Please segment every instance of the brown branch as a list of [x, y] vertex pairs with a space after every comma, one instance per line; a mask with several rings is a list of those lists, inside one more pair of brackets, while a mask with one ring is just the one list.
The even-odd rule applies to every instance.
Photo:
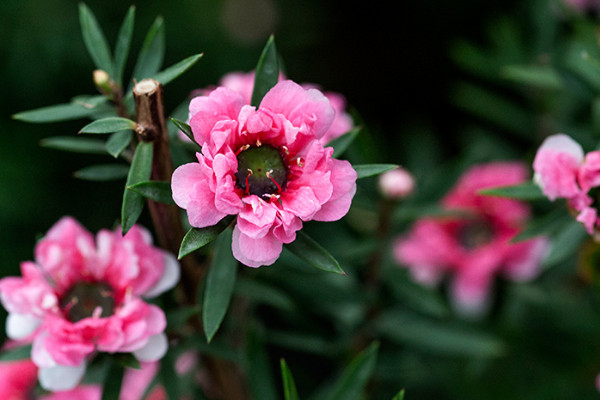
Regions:
[[[140, 140], [153, 143], [153, 160], [151, 180], [162, 181], [170, 181], [173, 171], [168, 134], [166, 126], [162, 85], [157, 81], [150, 79], [145, 79], [135, 84], [133, 91], [135, 103], [137, 131]], [[179, 209], [175, 206], [148, 200], [148, 205], [158, 241], [161, 246], [174, 254], [178, 254], [180, 245], [184, 235], [184, 230], [181, 222]], [[212, 375], [213, 382], [218, 388], [220, 393], [219, 397], [224, 400], [243, 400], [248, 398], [244, 383], [241, 375], [233, 363], [212, 357], [204, 356], [203, 360]], [[182, 271], [181, 283], [185, 304], [192, 305], [196, 303], [196, 290], [204, 276], [208, 265], [198, 263], [192, 254], [180, 259]], [[199, 334], [201, 331], [201, 322], [196, 318], [194, 326]]]

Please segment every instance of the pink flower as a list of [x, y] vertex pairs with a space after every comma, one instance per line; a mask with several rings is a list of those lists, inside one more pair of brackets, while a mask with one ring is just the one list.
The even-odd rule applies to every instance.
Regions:
[[398, 167], [397, 169], [391, 170], [379, 175], [378, 182], [378, 186], [379, 190], [384, 197], [391, 199], [401, 199], [409, 195], [414, 191], [415, 183], [413, 176], [406, 170], [404, 168]]
[[212, 226], [228, 215], [237, 215], [237, 222], [233, 234], [233, 254], [241, 262], [252, 267], [272, 264], [279, 257], [283, 243], [291, 243], [305, 220], [334, 221], [344, 216], [347, 212], [356, 189], [356, 173], [348, 161], [332, 159], [333, 148], [325, 148], [319, 140], [329, 128], [334, 116], [334, 111], [326, 97], [316, 89], [307, 90], [291, 81], [284, 81], [279, 83], [265, 95], [258, 109], [246, 104], [242, 95], [227, 88], [218, 88], [208, 95], [194, 98], [190, 105], [191, 116], [190, 124], [196, 141], [202, 145], [202, 153], [197, 153], [198, 163], [185, 164], [176, 169], [172, 178], [173, 199], [180, 207], [186, 209], [190, 225], [200, 228]]
[[558, 198], [566, 199], [569, 207], [577, 213], [576, 220], [582, 223], [590, 235], [594, 235], [599, 225], [598, 211], [595, 205], [597, 199], [596, 188], [600, 186], [600, 151], [593, 151], [585, 154], [580, 145], [567, 135], [559, 134], [546, 138], [538, 150], [534, 159], [533, 168], [535, 172], [534, 180], [541, 188], [543, 193], [552, 201]]
[[532, 279], [538, 274], [541, 260], [547, 248], [547, 240], [539, 238], [511, 244], [511, 240], [519, 232], [529, 215], [528, 207], [523, 203], [509, 199], [479, 195], [477, 191], [487, 188], [518, 184], [526, 181], [526, 169], [523, 164], [511, 162], [498, 162], [473, 167], [462, 175], [451, 191], [442, 200], [442, 207], [450, 211], [456, 211], [458, 215], [441, 218], [425, 218], [417, 222], [408, 235], [399, 239], [394, 246], [394, 255], [397, 261], [409, 269], [414, 279], [426, 285], [433, 286], [439, 284], [444, 276], [452, 275], [451, 290], [453, 301], [460, 311], [475, 314], [484, 312], [489, 300], [488, 295], [496, 275], [502, 275], [509, 279], [520, 281]]
[[4, 362], [0, 362], [0, 398], [10, 400], [25, 400], [30, 399], [36, 384], [37, 368], [30, 359], [22, 360]]
[[8, 277], [0, 280], [0, 300], [9, 313], [6, 324], [8, 336], [15, 340], [29, 337], [33, 340], [32, 360], [39, 368], [38, 376], [42, 387], [54, 391], [74, 388], [85, 373], [86, 365], [95, 352], [131, 352], [141, 361], [159, 360], [166, 350], [165, 317], [161, 309], [143, 301], [142, 297], [153, 297], [173, 287], [179, 278], [179, 266], [174, 256], [152, 246], [150, 233], [136, 225], [124, 237], [117, 231], [101, 230], [95, 237], [72, 218], [64, 217], [51, 228], [35, 247], [35, 262], [28, 261], [21, 264], [22, 277]]
[[[322, 92], [329, 100], [331, 105], [335, 111], [335, 116], [330, 126], [320, 139], [323, 144], [325, 144], [349, 131], [355, 126], [352, 117], [346, 111], [346, 99], [342, 94], [330, 91]], [[248, 105], [251, 103], [251, 99], [254, 87], [254, 81], [255, 75], [254, 71], [248, 72], [249, 73], [236, 71], [225, 75], [221, 79], [218, 86], [230, 89], [242, 95], [244, 104]], [[196, 90], [193, 95], [208, 95], [214, 88]], [[304, 89], [319, 89], [315, 84], [303, 84]], [[190, 104], [190, 118], [197, 112]], [[280, 82], [287, 79], [284, 74], [280, 72], [279, 79]]]

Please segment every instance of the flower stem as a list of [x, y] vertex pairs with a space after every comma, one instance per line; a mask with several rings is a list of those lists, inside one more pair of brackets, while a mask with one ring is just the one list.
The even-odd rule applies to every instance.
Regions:
[[[140, 140], [153, 143], [154, 152], [151, 179], [157, 181], [170, 181], [173, 172], [173, 168], [165, 119], [162, 84], [149, 78], [135, 84], [133, 91], [135, 103], [137, 131]], [[148, 204], [159, 245], [174, 254], [178, 254], [180, 245], [184, 235], [184, 230], [181, 221], [179, 209], [175, 206], [148, 200]], [[234, 365], [224, 360], [204, 355], [203, 360], [220, 392], [219, 398], [226, 400], [243, 400], [247, 397], [241, 374]], [[182, 271], [181, 285], [183, 290], [185, 303], [192, 305], [196, 303], [196, 291], [205, 275], [208, 265], [198, 262], [191, 254], [180, 260]], [[196, 331], [201, 332], [201, 324], [197, 318], [195, 324]]]

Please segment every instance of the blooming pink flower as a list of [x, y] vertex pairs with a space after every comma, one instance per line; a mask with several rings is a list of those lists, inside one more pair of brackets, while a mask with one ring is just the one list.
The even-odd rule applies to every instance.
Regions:
[[391, 170], [379, 175], [378, 182], [378, 188], [382, 195], [390, 199], [400, 199], [409, 195], [414, 191], [415, 183], [413, 176], [404, 168], [398, 167], [397, 169]]
[[242, 95], [227, 88], [218, 88], [208, 95], [194, 98], [190, 105], [191, 116], [190, 124], [196, 141], [202, 145], [202, 153], [197, 153], [198, 163], [185, 164], [176, 169], [172, 177], [173, 198], [178, 205], [186, 210], [191, 225], [200, 228], [214, 225], [227, 215], [237, 215], [237, 222], [233, 234], [233, 254], [241, 262], [252, 267], [272, 264], [280, 255], [283, 243], [292, 243], [303, 222], [311, 220], [326, 221], [337, 220], [346, 214], [356, 189], [356, 173], [348, 161], [332, 159], [333, 148], [324, 148], [319, 140], [328, 129], [334, 116], [334, 111], [326, 97], [316, 89], [307, 90], [291, 81], [284, 81], [279, 83], [266, 94], [258, 109], [246, 104]]
[[141, 297], [153, 297], [174, 286], [179, 278], [179, 266], [174, 256], [152, 246], [149, 232], [136, 225], [123, 237], [119, 231], [100, 230], [96, 238], [71, 217], [64, 217], [50, 229], [35, 247], [35, 262], [29, 261], [21, 263], [22, 277], [8, 277], [0, 280], [0, 300], [9, 313], [6, 324], [8, 337], [19, 339], [33, 336], [32, 360], [39, 368], [38, 376], [42, 387], [51, 390], [66, 390], [75, 387], [85, 372], [87, 360], [96, 352], [131, 352], [141, 361], [159, 360], [166, 350], [165, 317], [161, 309], [143, 301]]
[[[347, 102], [345, 98], [342, 94], [331, 91], [326, 91], [322, 93], [327, 97], [335, 111], [335, 116], [330, 126], [320, 139], [323, 145], [351, 130], [354, 126], [353, 118], [346, 111]], [[244, 104], [250, 104], [254, 86], [255, 71], [243, 72], [236, 71], [223, 76], [219, 82], [219, 86], [228, 88], [242, 95]], [[193, 93], [196, 95], [207, 95], [215, 88], [199, 89]], [[301, 85], [306, 89], [319, 89], [315, 84], [306, 84]], [[286, 80], [285, 74], [280, 73], [279, 77], [279, 81]], [[190, 104], [190, 117], [196, 113]]]
[[600, 151], [593, 151], [585, 154], [580, 145], [567, 135], [558, 134], [546, 138], [538, 150], [534, 159], [533, 168], [535, 172], [534, 180], [541, 188], [543, 193], [552, 201], [558, 198], [566, 199], [569, 207], [575, 211], [577, 215], [576, 219], [583, 224], [590, 235], [594, 235], [599, 227], [598, 209], [595, 205], [597, 197], [595, 192], [600, 185]]
[[520, 281], [532, 279], [538, 274], [541, 259], [545, 253], [547, 246], [546, 239], [538, 238], [511, 244], [511, 240], [519, 232], [529, 215], [529, 208], [523, 203], [510, 199], [479, 195], [477, 191], [487, 188], [518, 184], [526, 181], [526, 169], [523, 164], [511, 162], [499, 162], [476, 166], [464, 173], [453, 188], [442, 200], [442, 207], [458, 214], [441, 218], [425, 218], [417, 222], [408, 235], [399, 239], [394, 246], [394, 255], [397, 261], [408, 268], [415, 280], [430, 286], [438, 284], [445, 275], [453, 275], [451, 286], [452, 299], [459, 310], [469, 313], [481, 313], [488, 305], [488, 295], [495, 276], [499, 274], [509, 279]]

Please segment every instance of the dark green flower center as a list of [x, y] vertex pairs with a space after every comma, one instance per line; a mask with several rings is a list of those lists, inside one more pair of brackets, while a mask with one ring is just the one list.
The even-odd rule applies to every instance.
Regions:
[[253, 194], [259, 196], [278, 194], [284, 189], [287, 182], [287, 169], [281, 154], [279, 150], [269, 145], [260, 145], [262, 146], [249, 147], [244, 149], [237, 155], [238, 165], [238, 169], [236, 174], [237, 186], [243, 190], [246, 195]]
[[459, 228], [458, 235], [459, 242], [465, 249], [470, 250], [484, 245], [490, 242], [493, 238], [493, 232], [489, 224], [484, 221], [470, 221]]
[[115, 302], [113, 289], [107, 284], [99, 282], [94, 283], [86, 282], [79, 282], [75, 284], [65, 293], [60, 302], [60, 306], [67, 318], [72, 322], [77, 322], [85, 318], [92, 317], [108, 317], [112, 315], [114, 310]]

